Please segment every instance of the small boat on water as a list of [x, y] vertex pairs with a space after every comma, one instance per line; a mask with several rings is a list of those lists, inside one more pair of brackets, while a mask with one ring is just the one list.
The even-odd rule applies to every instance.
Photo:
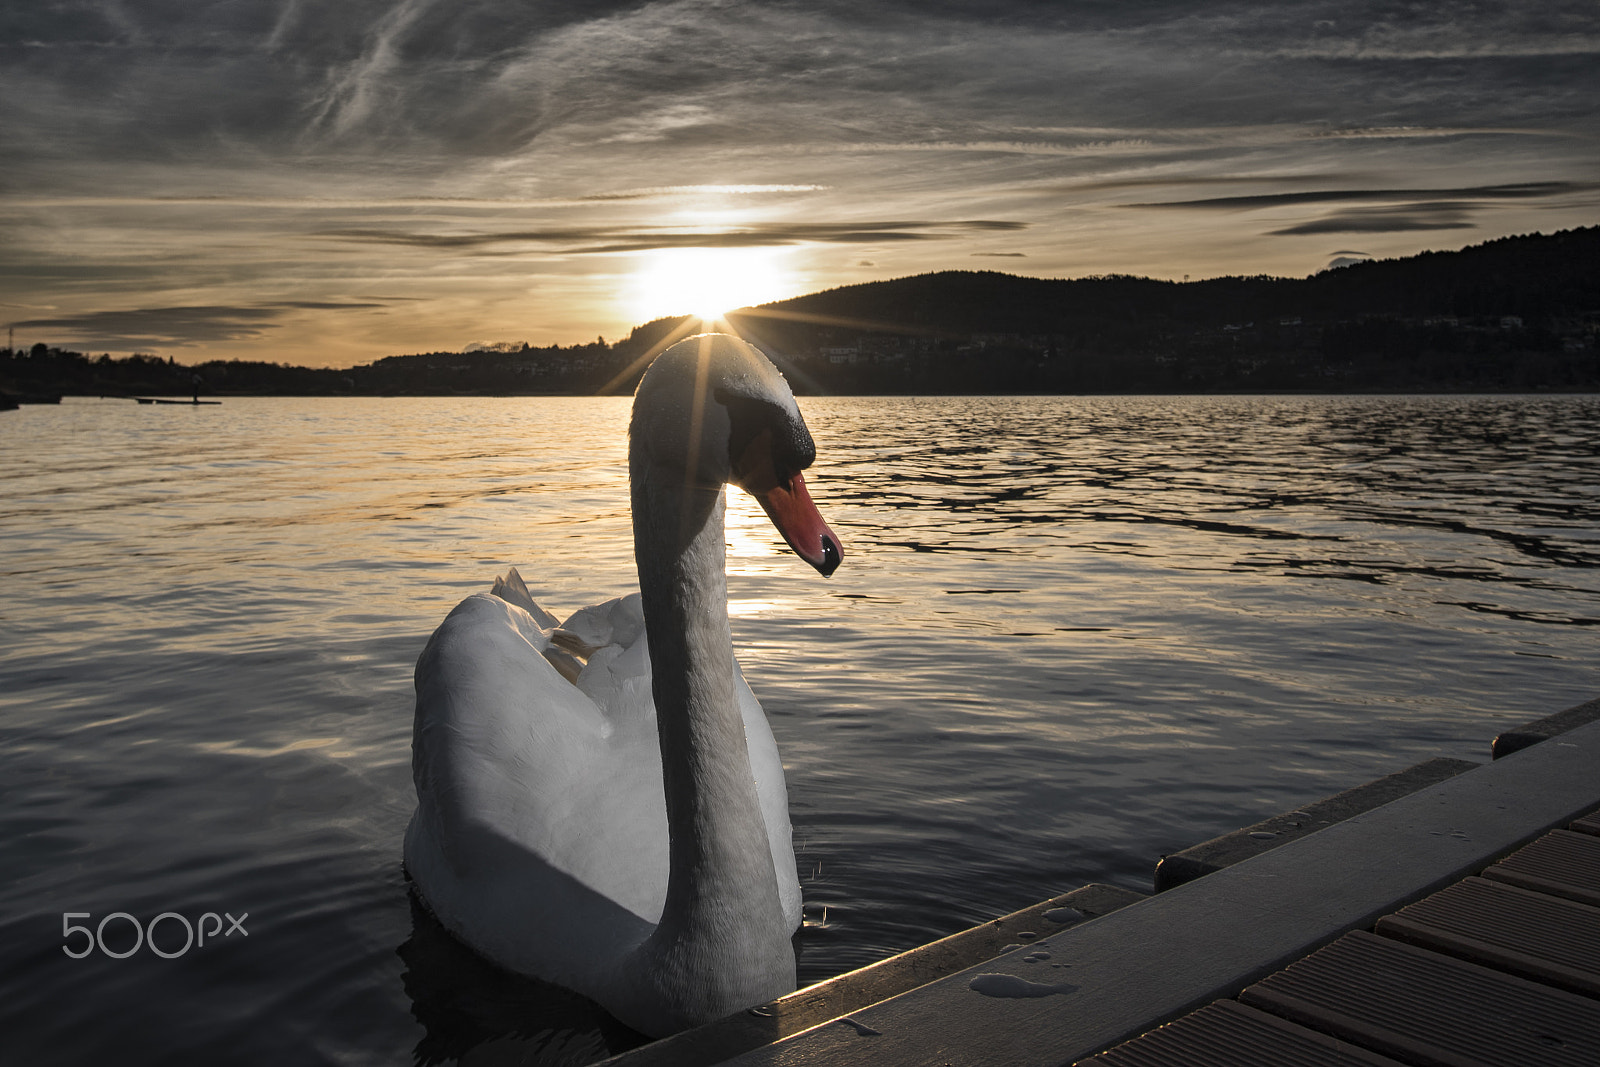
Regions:
[[140, 404], [155, 404], [191, 406], [210, 405], [220, 405], [222, 401], [210, 400], [201, 400], [197, 398], [190, 400], [185, 400], [145, 397], [132, 397]]

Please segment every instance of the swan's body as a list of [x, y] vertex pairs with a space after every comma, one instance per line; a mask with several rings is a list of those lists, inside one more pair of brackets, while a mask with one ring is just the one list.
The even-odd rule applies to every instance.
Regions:
[[641, 593], [582, 610], [560, 627], [530, 599], [515, 571], [491, 593], [469, 596], [440, 625], [418, 662], [413, 764], [419, 804], [404, 843], [407, 868], [424, 901], [451, 932], [498, 964], [574, 988], [646, 1034], [665, 1034], [780, 995], [795, 986], [792, 934], [801, 918], [781, 762], [768, 723], [734, 662], [726, 609], [722, 484], [732, 479], [758, 495], [795, 550], [827, 574], [839, 561], [838, 545], [811, 505], [798, 472], [813, 458], [810, 439], [784, 380], [758, 352], [731, 338], [714, 335], [684, 341], [660, 356], [642, 381], [635, 401], [629, 458]]

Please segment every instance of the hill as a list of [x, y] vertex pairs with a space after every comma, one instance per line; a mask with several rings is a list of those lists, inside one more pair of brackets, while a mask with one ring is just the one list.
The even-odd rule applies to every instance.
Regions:
[[992, 272], [943, 272], [839, 288], [741, 311], [733, 316], [741, 331], [788, 355], [835, 391], [1180, 391], [1236, 389], [1592, 389], [1600, 387], [1595, 338], [1600, 326], [1600, 226], [1557, 233], [1506, 238], [1452, 252], [1428, 252], [1400, 259], [1356, 263], [1304, 278], [1229, 277], [1181, 283], [1118, 275], [1069, 280], [1034, 279]]

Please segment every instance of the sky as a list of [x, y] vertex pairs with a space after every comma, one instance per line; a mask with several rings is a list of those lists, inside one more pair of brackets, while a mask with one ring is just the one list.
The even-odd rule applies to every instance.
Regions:
[[1461, 247], [1497, 237], [1600, 223], [1600, 7], [1593, 0], [1221, 3], [1204, 0], [798, 0], [794, 2], [547, 0], [0, 0], [0, 308], [19, 348], [39, 342], [84, 351], [347, 366], [390, 355], [508, 342], [543, 345], [617, 339], [651, 318], [771, 301], [831, 287], [939, 270], [996, 270], [1051, 279], [1117, 273], [1181, 280], [1231, 274], [1309, 275], [1341, 261]]

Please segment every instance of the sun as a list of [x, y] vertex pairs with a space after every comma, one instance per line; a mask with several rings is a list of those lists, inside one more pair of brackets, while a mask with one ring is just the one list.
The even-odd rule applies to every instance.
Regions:
[[782, 248], [690, 248], [655, 249], [645, 255], [635, 273], [632, 312], [642, 322], [669, 316], [689, 314], [711, 322], [730, 310], [779, 299], [787, 294], [789, 279]]

